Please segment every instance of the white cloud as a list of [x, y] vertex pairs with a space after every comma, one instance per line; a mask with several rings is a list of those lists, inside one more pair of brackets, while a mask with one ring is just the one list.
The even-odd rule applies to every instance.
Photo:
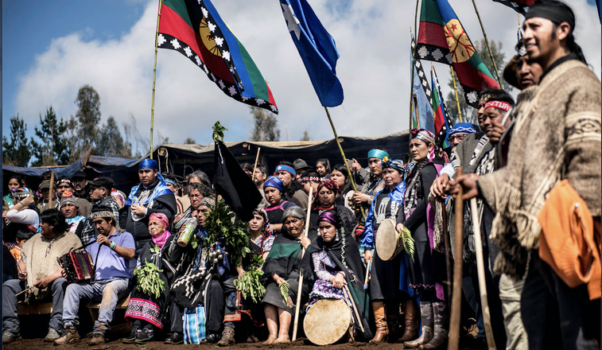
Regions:
[[[330, 109], [339, 135], [366, 136], [384, 135], [407, 129], [410, 76], [409, 67], [409, 27], [413, 25], [415, 3], [411, 1], [395, 1], [357, 0], [333, 7], [329, 0], [312, 0], [311, 4], [325, 26], [335, 38], [340, 55], [337, 72], [345, 90], [345, 100], [342, 107]], [[90, 35], [76, 33], [53, 40], [46, 51], [37, 56], [34, 65], [21, 79], [16, 99], [16, 111], [27, 118], [28, 125], [37, 124], [37, 115], [51, 104], [64, 118], [75, 113], [74, 101], [78, 88], [85, 84], [91, 84], [101, 95], [103, 120], [112, 115], [119, 121], [127, 121], [130, 113], [136, 116], [141, 131], [148, 130], [150, 122], [156, 2], [151, 0], [140, 18], [129, 31], [117, 39], [106, 41], [86, 40]], [[223, 18], [247, 49], [269, 84], [281, 113], [278, 117], [283, 139], [298, 140], [306, 128], [313, 140], [331, 138], [332, 132], [288, 31], [278, 2], [265, 0], [261, 1], [232, 0], [227, 2], [214, 1]], [[210, 143], [211, 133], [210, 128], [217, 119], [230, 130], [225, 135], [228, 141], [247, 139], [252, 125], [247, 106], [228, 97], [193, 63], [181, 54], [168, 50], [159, 50], [155, 110], [155, 129], [174, 142], [183, 142], [188, 136], [202, 143]], [[516, 40], [517, 16], [513, 10], [491, 1], [481, 1], [478, 5], [489, 40], [502, 41], [507, 58], [511, 57]], [[576, 36], [596, 74], [600, 77], [600, 25], [595, 8], [580, 1], [572, 4], [578, 20]], [[449, 0], [473, 41], [480, 39], [482, 35], [471, 1]], [[449, 75], [447, 66], [435, 64], [446, 95]]]

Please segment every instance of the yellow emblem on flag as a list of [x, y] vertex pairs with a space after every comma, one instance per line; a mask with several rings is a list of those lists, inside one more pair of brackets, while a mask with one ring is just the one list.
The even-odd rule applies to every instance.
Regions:
[[215, 39], [209, 27], [205, 18], [203, 17], [199, 25], [199, 34], [204, 45], [208, 50], [211, 53], [216, 56], [221, 57], [221, 53], [217, 46]]
[[444, 30], [449, 49], [454, 63], [461, 63], [470, 59], [475, 52], [475, 49], [471, 43], [467, 34], [460, 23], [457, 19], [451, 19], [445, 26]]

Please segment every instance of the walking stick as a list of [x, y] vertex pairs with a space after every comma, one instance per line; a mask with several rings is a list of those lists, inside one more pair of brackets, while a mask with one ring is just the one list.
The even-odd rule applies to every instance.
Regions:
[[453, 276], [452, 269], [451, 251], [449, 235], [448, 230], [447, 214], [446, 209], [446, 205], [444, 200], [440, 200], [441, 209], [443, 221], [443, 232], [445, 253], [446, 265], [446, 271], [447, 279], [445, 282], [447, 290], [448, 300], [451, 300], [452, 294], [452, 284], [451, 286]]
[[490, 311], [488, 303], [485, 276], [485, 271], [482, 244], [482, 239], [480, 230], [480, 226], [478, 214], [477, 202], [476, 198], [472, 198], [470, 201], [474, 237], [476, 252], [477, 268], [479, 287], [483, 317], [488, 348], [490, 350], [496, 350], [496, 347], [492, 330], [490, 316]]
[[252, 179], [254, 178], [254, 174], [256, 169], [259, 157], [260, 151], [260, 147], [258, 147], [256, 158], [253, 170]]
[[53, 209], [52, 205], [53, 203], [53, 197], [54, 179], [54, 172], [51, 172], [50, 184], [49, 193], [49, 198], [48, 209]]
[[360, 319], [359, 313], [357, 309], [356, 305], [348, 288], [348, 286], [344, 286], [344, 291], [346, 295], [352, 304], [354, 311], [355, 314], [361, 329], [363, 334], [365, 332], [363, 327], [361, 317]]
[[[292, 341], [294, 342], [296, 339], [298, 327], [299, 309], [300, 311], [301, 298], [303, 282], [303, 277], [301, 269], [300, 271], [299, 284], [296, 304], [294, 320], [293, 333]], [[305, 224], [305, 230], [303, 234], [304, 236], [308, 232], [312, 201], [313, 187], [310, 187], [308, 202], [308, 207]], [[306, 251], [302, 247], [302, 260]]]
[[[448, 350], [458, 350], [459, 346], [460, 321], [461, 317], [461, 304], [462, 282], [462, 267], [463, 261], [462, 257], [463, 241], [463, 213], [464, 209], [462, 197], [463, 192], [461, 185], [456, 199], [455, 206], [455, 228], [454, 251], [454, 265], [453, 288], [450, 323]], [[456, 179], [462, 175], [462, 169], [458, 168], [456, 171]]]

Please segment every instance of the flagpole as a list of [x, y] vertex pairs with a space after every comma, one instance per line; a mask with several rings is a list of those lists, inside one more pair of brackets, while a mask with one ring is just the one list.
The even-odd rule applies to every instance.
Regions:
[[[331, 118], [328, 108], [324, 106], [327, 116], [334, 134], [335, 139], [341, 154], [343, 158], [344, 163], [349, 175], [349, 179], [355, 192], [359, 192], [358, 191], [354, 182], [352, 173], [348, 165], [347, 160], [347, 159], [340, 143], [338, 137], [336, 130]], [[365, 221], [366, 217], [364, 210], [362, 206], [360, 206], [360, 210]]]
[[[414, 53], [414, 48], [412, 48], [411, 59], [411, 78], [410, 99], [410, 105], [409, 126], [410, 134], [413, 126], [412, 119], [412, 113], [413, 93], [414, 73], [414, 68], [415, 70], [414, 63], [415, 56]], [[410, 26], [411, 37], [412, 39], [413, 35], [412, 30]]]
[[158, 41], [160, 18], [161, 14], [162, 0], [159, 0], [159, 5], [158, 12], [156, 29], [155, 48], [154, 67], [153, 78], [152, 99], [151, 116], [150, 139], [150, 158], [153, 159], [153, 143], [154, 123], [155, 95], [156, 73], [157, 62], [158, 50]]
[[488, 49], [489, 54], [492, 61], [493, 65], [499, 84], [500, 88], [502, 88], [502, 83], [495, 60], [493, 56], [492, 51], [489, 44], [486, 33], [479, 14], [476, 4], [474, 0], [472, 0], [473, 5], [479, 21], [484, 37], [485, 42]]
[[450, 65], [450, 70], [453, 84], [456, 102], [457, 104], [458, 116], [461, 123], [462, 121], [462, 117], [461, 112], [459, 99], [457, 91], [453, 66]]

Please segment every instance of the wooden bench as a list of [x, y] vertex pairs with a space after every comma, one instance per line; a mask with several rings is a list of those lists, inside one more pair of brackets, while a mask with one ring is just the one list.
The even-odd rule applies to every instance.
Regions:
[[[109, 334], [126, 334], [130, 333], [132, 328], [130, 324], [124, 323], [112, 324]], [[102, 302], [94, 302], [88, 304], [87, 307], [89, 310], [92, 321], [94, 322], [98, 319], [99, 313], [99, 309]], [[129, 303], [129, 295], [125, 298], [121, 299], [117, 302], [115, 310], [126, 310]], [[114, 319], [112, 323], [116, 323]], [[119, 321], [123, 323], [123, 320]]]
[[51, 314], [53, 309], [53, 303], [51, 302], [37, 303], [29, 305], [19, 301], [17, 305], [17, 309], [18, 315], [40, 315]]

